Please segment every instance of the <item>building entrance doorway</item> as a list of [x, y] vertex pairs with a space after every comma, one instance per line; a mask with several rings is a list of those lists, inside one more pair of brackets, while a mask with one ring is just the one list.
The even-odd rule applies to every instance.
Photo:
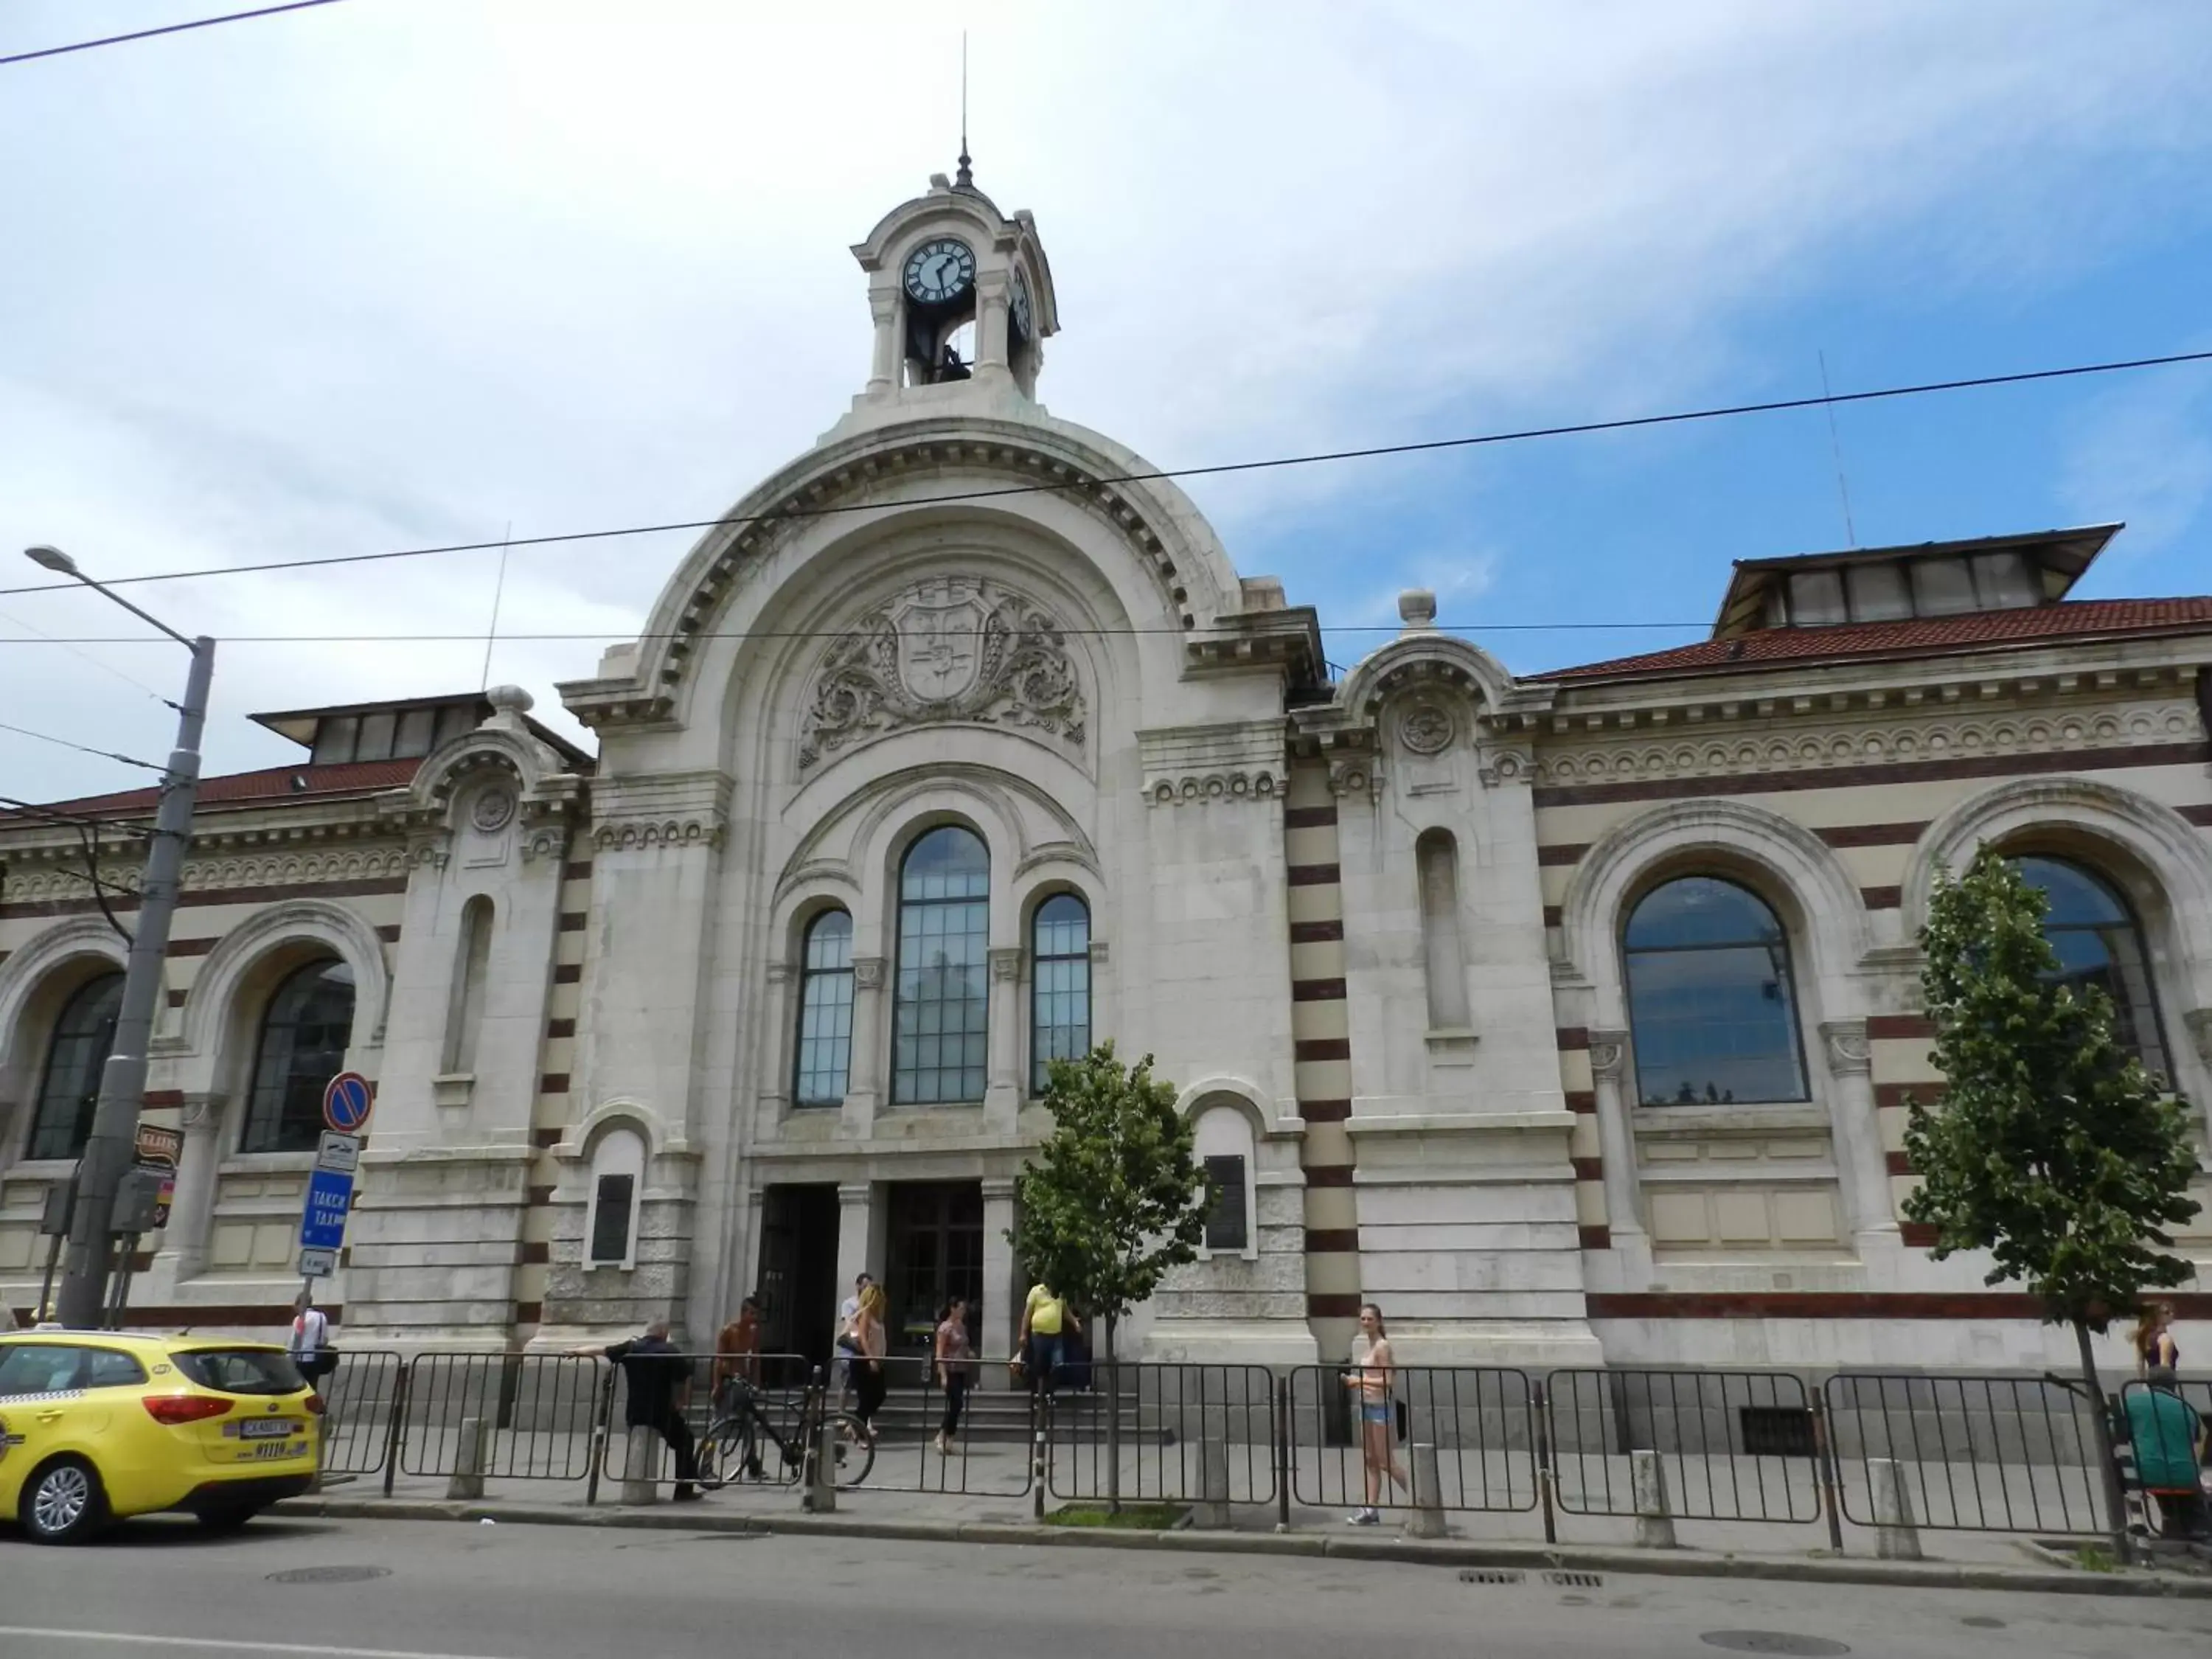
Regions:
[[[980, 1182], [901, 1182], [890, 1184], [885, 1279], [888, 1347], [893, 1354], [927, 1355], [933, 1352], [933, 1335], [938, 1311], [954, 1296], [966, 1300], [971, 1344], [983, 1328], [983, 1206]], [[920, 1377], [915, 1367], [898, 1367], [897, 1380]]]
[[763, 1195], [759, 1276], [756, 1291], [763, 1302], [763, 1352], [803, 1355], [811, 1366], [826, 1366], [830, 1361], [841, 1290], [837, 1284], [840, 1209], [835, 1184], [787, 1184], [768, 1186]]

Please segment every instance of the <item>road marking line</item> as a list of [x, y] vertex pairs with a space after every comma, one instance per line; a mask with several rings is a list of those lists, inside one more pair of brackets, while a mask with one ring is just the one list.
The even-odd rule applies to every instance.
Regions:
[[147, 1645], [234, 1653], [264, 1653], [307, 1656], [310, 1659], [499, 1659], [498, 1656], [305, 1644], [295, 1642], [264, 1642], [234, 1638], [222, 1639], [198, 1638], [143, 1632], [106, 1632], [0, 1626], [0, 1637]]

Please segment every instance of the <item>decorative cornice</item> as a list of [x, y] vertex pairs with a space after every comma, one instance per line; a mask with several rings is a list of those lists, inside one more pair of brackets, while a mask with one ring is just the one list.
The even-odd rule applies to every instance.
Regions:
[[1289, 783], [1285, 727], [1279, 718], [1212, 725], [1150, 729], [1137, 733], [1146, 798], [1152, 805], [1199, 804], [1227, 799], [1273, 799], [1284, 794]]

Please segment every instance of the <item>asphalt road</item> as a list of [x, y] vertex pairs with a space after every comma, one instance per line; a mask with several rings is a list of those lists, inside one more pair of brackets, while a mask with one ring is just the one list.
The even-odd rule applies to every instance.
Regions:
[[[2118, 1659], [2212, 1651], [2212, 1602], [1615, 1577], [1594, 1588], [1465, 1584], [1452, 1570], [1323, 1560], [418, 1522], [268, 1521], [233, 1539], [204, 1539], [189, 1522], [138, 1522], [92, 1548], [47, 1551], [0, 1534], [0, 1653], [10, 1659], [171, 1659], [182, 1655], [291, 1656], [293, 1659], [1343, 1659], [1349, 1652], [1411, 1659], [1452, 1654], [1572, 1659], [1797, 1651], [1918, 1659], [2027, 1659], [2027, 1656], [2107, 1656]], [[1844, 1646], [1727, 1648], [1705, 1638], [1723, 1632], [1768, 1632]], [[354, 1582], [285, 1582], [276, 1574], [379, 1569]]]

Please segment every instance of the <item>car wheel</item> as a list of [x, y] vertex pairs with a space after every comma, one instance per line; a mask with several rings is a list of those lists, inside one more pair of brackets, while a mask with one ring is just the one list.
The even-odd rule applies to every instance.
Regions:
[[20, 1519], [27, 1533], [34, 1541], [49, 1544], [82, 1543], [97, 1534], [107, 1522], [106, 1504], [97, 1474], [88, 1463], [74, 1457], [58, 1460], [41, 1469], [27, 1483], [21, 1499]]
[[239, 1504], [208, 1509], [197, 1512], [195, 1518], [203, 1528], [211, 1533], [226, 1534], [241, 1530], [259, 1513], [260, 1506], [253, 1504]]

